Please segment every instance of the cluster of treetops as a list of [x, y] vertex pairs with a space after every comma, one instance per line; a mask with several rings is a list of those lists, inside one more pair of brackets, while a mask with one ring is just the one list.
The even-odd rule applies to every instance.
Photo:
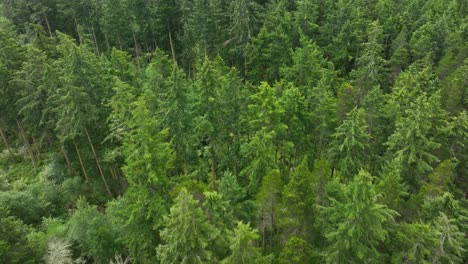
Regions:
[[0, 0], [0, 263], [403, 263], [462, 263], [467, 261], [468, 191], [468, 0], [212, 0]]

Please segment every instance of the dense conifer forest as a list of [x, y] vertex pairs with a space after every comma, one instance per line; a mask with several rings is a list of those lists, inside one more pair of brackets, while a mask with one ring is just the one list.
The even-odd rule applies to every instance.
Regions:
[[468, 259], [468, 0], [27, 0], [0, 0], [0, 263], [35, 263], [58, 264], [85, 263], [221, 263], [228, 264], [281, 263], [466, 263]]

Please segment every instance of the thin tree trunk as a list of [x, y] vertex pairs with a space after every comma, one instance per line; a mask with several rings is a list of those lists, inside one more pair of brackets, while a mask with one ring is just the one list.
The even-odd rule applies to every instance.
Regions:
[[[139, 72], [141, 67], [140, 64], [140, 57], [139, 53], [138, 44], [136, 38], [135, 32], [133, 28], [133, 26], [132, 28], [132, 33], [134, 42], [135, 52], [136, 57], [137, 61], [138, 72]], [[131, 27], [132, 25], [132, 21], [130, 21], [130, 25]]]
[[216, 178], [217, 180], [216, 173], [216, 156], [213, 144], [212, 143], [210, 148], [211, 158], [211, 169], [212, 175], [213, 187], [216, 191]]
[[61, 150], [66, 162], [67, 166], [68, 169], [71, 175], [74, 175], [75, 173], [71, 165], [71, 163], [69, 157], [65, 148], [63, 144], [61, 144]]
[[100, 56], [100, 53], [97, 40], [94, 28], [95, 27], [91, 26], [91, 29], [94, 41], [95, 51], [97, 56]]
[[14, 155], [9, 144], [3, 131], [1, 127], [0, 128], [0, 134], [5, 145], [8, 150], [9, 153], [12, 159], [14, 159]]
[[85, 128], [85, 132], [87, 136], [89, 143], [92, 149], [93, 154], [101, 176], [104, 183], [107, 191], [110, 196], [112, 197], [112, 194], [109, 187], [107, 182], [105, 178], [101, 167], [96, 153], [88, 132], [87, 128]]
[[49, 35], [49, 37], [52, 37], [52, 34], [50, 24], [48, 20], [48, 18], [46, 14], [44, 12], [44, 16], [45, 20]]
[[110, 45], [108, 39], [107, 33], [105, 32], [104, 34], [106, 46], [109, 51], [110, 49]]
[[76, 17], [74, 17], [75, 27], [79, 38], [80, 44], [81, 45], [83, 45], [84, 42], [81, 35], [78, 25]]
[[177, 65], [176, 57], [175, 52], [175, 51], [172, 38], [171, 32], [169, 30], [169, 35], [170, 45], [172, 56], [174, 64]]
[[82, 160], [81, 153], [80, 155], [79, 149], [77, 145], [75, 140], [73, 140], [73, 144], [74, 146], [79, 159], [80, 164], [84, 175], [85, 177], [85, 182], [88, 182], [89, 180], [89, 178], [86, 171], [84, 164]]
[[22, 137], [25, 145], [28, 151], [29, 152], [33, 167], [37, 172], [37, 168], [35, 159], [34, 154], [29, 143], [28, 139], [27, 139], [19, 121], [17, 119], [17, 123], [20, 134]]
[[109, 165], [109, 170], [111, 175], [115, 182], [117, 182], [119, 186], [118, 191], [119, 196], [121, 194], [120, 187], [121, 189], [120, 182], [117, 177], [116, 172], [115, 173], [114, 169], [112, 165]]
[[37, 154], [38, 159], [40, 162], [41, 158], [41, 154], [37, 143], [34, 136], [31, 136], [31, 137], [33, 141], [34, 147]]

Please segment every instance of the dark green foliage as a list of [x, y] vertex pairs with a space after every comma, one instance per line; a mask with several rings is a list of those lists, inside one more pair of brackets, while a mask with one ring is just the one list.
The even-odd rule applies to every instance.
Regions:
[[40, 258], [35, 251], [34, 247], [28, 241], [27, 236], [32, 230], [20, 220], [11, 216], [7, 216], [7, 211], [0, 207], [0, 256], [2, 260], [7, 263], [34, 263], [40, 259]]
[[80, 199], [77, 203], [77, 208], [67, 224], [67, 238], [72, 242], [76, 243], [83, 257], [87, 258], [91, 258], [98, 263], [104, 263], [113, 257], [114, 253], [119, 251], [121, 247], [117, 239], [118, 233], [117, 226], [112, 225], [108, 218], [103, 214], [98, 211], [96, 207], [90, 205], [84, 200]]
[[468, 4], [460, 0], [121, 0], [0, 0], [0, 211], [0, 263], [121, 263], [464, 263], [468, 259], [467, 222], [468, 158], [468, 98]]
[[288, 241], [281, 252], [279, 256], [279, 263], [283, 264], [292, 263], [296, 264], [307, 263], [312, 263], [314, 253], [310, 245], [304, 240], [298, 237], [292, 236]]

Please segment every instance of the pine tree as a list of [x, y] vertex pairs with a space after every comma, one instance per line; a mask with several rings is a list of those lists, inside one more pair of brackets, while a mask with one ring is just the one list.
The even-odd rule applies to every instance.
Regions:
[[282, 229], [282, 240], [287, 241], [292, 236], [296, 236], [305, 239], [310, 239], [310, 232], [313, 228], [315, 213], [314, 207], [316, 199], [314, 189], [315, 188], [313, 174], [309, 171], [307, 158], [305, 158], [300, 164], [291, 174], [288, 184], [284, 186], [282, 197], [282, 201], [279, 212], [279, 225]]
[[349, 74], [354, 77], [355, 85], [358, 89], [358, 96], [360, 102], [366, 94], [375, 86], [384, 87], [384, 81], [386, 61], [383, 57], [383, 48], [382, 44], [383, 40], [383, 31], [381, 26], [378, 21], [374, 21], [368, 26], [367, 33], [367, 41], [363, 45], [363, 50], [357, 60], [357, 69]]
[[415, 188], [426, 175], [433, 170], [431, 165], [439, 160], [433, 153], [440, 145], [436, 136], [442, 124], [440, 123], [443, 119], [444, 112], [439, 107], [439, 93], [435, 93], [428, 99], [424, 94], [420, 96], [405, 111], [405, 116], [398, 118], [396, 122], [396, 128], [393, 134], [389, 138], [387, 144], [389, 153], [401, 164], [402, 174], [405, 180], [409, 183], [411, 187]]
[[280, 253], [278, 263], [283, 264], [291, 264], [312, 263], [316, 263], [313, 260], [314, 254], [310, 245], [303, 239], [296, 236], [294, 236], [289, 239]]
[[264, 178], [260, 189], [257, 195], [257, 207], [258, 209], [257, 214], [258, 228], [261, 233], [262, 247], [263, 252], [267, 252], [272, 253], [275, 246], [274, 238], [277, 224], [277, 208], [281, 201], [282, 185], [281, 176], [278, 170], [271, 170]]
[[160, 245], [157, 249], [158, 256], [161, 263], [182, 263], [186, 264], [191, 263], [204, 263], [209, 261], [211, 257], [211, 253], [207, 247], [212, 239], [219, 235], [219, 230], [215, 229], [208, 221], [202, 210], [198, 207], [197, 202], [185, 189], [182, 189], [171, 208], [169, 216], [166, 219], [166, 228], [159, 233], [165, 244]]
[[370, 136], [368, 132], [367, 124], [365, 118], [365, 111], [361, 108], [355, 108], [348, 113], [347, 118], [336, 130], [335, 134], [333, 134], [334, 139], [332, 143], [331, 142], [330, 154], [332, 158], [334, 166], [347, 178], [349, 178], [357, 173], [358, 171], [366, 166], [368, 161], [367, 154], [369, 150], [369, 144]]
[[232, 233], [230, 240], [230, 244], [231, 254], [220, 263], [227, 264], [242, 264], [259, 263], [257, 264], [265, 263], [269, 263], [268, 257], [263, 257], [261, 254], [260, 249], [253, 244], [259, 237], [257, 230], [250, 227], [249, 223], [245, 224], [241, 222], [238, 222], [236, 227]]
[[321, 208], [321, 217], [327, 243], [324, 252], [327, 263], [360, 263], [365, 262], [370, 263], [379, 262], [381, 255], [379, 251], [380, 245], [388, 238], [388, 224], [391, 223], [396, 212], [379, 203], [377, 199], [379, 195], [376, 191], [375, 187], [372, 183], [372, 176], [366, 172], [361, 170], [359, 173], [347, 186], [343, 185], [339, 186], [339, 192], [342, 192], [339, 197], [330, 196], [326, 206]]

